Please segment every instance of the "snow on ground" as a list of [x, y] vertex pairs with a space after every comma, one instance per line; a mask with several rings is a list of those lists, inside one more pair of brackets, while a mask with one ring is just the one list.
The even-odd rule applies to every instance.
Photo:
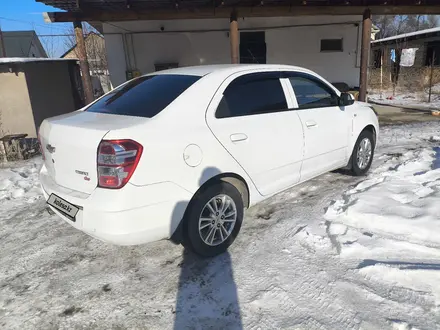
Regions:
[[432, 94], [431, 102], [428, 102], [428, 94], [424, 93], [397, 93], [393, 97], [393, 93], [389, 91], [381, 93], [372, 93], [368, 95], [369, 102], [372, 102], [385, 105], [400, 106], [411, 108], [429, 110], [436, 110], [440, 109], [440, 97], [439, 93], [440, 89], [440, 85], [436, 86], [437, 88], [433, 91], [436, 94]]
[[44, 210], [44, 201], [39, 191], [37, 173], [40, 162], [39, 158], [0, 169], [0, 328], [7, 329], [259, 329], [440, 329], [440, 140], [440, 128], [437, 123], [383, 127], [372, 171], [366, 177], [354, 178], [341, 172], [329, 173], [279, 194], [247, 211], [244, 227], [229, 252], [212, 259], [201, 259], [185, 252], [181, 247], [165, 241], [134, 247], [117, 247], [100, 242], [72, 228], [55, 216], [49, 216]]

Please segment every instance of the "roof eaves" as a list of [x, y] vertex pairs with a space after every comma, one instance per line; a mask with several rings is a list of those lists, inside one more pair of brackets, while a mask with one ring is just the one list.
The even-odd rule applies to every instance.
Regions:
[[436, 28], [421, 30], [414, 32], [407, 33], [401, 34], [394, 36], [376, 40], [371, 42], [375, 44], [381, 43], [384, 43], [396, 40], [409, 38], [422, 35], [427, 35], [440, 32], [440, 27], [436, 27]]

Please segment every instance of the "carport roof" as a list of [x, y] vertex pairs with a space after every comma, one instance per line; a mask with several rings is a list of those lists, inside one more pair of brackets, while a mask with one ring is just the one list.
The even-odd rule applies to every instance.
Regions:
[[113, 21], [153, 19], [202, 18], [229, 17], [232, 8], [237, 9], [239, 16], [254, 17], [294, 16], [305, 15], [361, 15], [367, 7], [374, 14], [440, 14], [440, 0], [394, 0], [390, 1], [378, 0], [35, 0], [68, 12], [49, 13], [47, 19], [53, 22], [72, 21], [78, 20], [87, 21]]

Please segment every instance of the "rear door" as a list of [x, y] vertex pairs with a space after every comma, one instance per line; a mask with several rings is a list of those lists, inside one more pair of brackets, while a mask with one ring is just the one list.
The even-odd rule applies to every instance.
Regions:
[[228, 78], [218, 91], [210, 105], [207, 114], [207, 122], [210, 128], [219, 141], [250, 176], [260, 193], [264, 195], [275, 193], [292, 185], [299, 181], [303, 150], [303, 131], [297, 112], [291, 109], [293, 105], [286, 86], [280, 79], [280, 72], [253, 72], [245, 74], [237, 74]]
[[290, 82], [293, 92], [298, 114], [301, 120], [304, 131], [305, 142], [303, 166], [301, 172], [301, 180], [303, 181], [330, 170], [332, 170], [339, 166], [344, 166], [348, 163], [347, 155], [348, 139], [351, 127], [351, 123], [350, 116], [346, 113], [345, 108], [338, 105], [338, 96], [333, 88], [319, 78], [307, 73], [291, 72], [284, 75]]

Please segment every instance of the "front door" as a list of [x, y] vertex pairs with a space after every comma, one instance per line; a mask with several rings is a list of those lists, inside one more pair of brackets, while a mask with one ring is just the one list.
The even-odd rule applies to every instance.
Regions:
[[[259, 72], [258, 73], [240, 74], [229, 78], [223, 85], [212, 101], [207, 114], [207, 122], [212, 131], [220, 142], [247, 173], [261, 194], [268, 195], [278, 192], [298, 182], [300, 178], [300, 172], [303, 150], [303, 129], [297, 111], [289, 110], [293, 106], [287, 87], [279, 80], [280, 72]], [[286, 92], [289, 96], [286, 100]]]
[[304, 131], [305, 142], [303, 166], [301, 172], [301, 181], [307, 180], [315, 176], [334, 169], [340, 167], [347, 165], [348, 161], [347, 156], [348, 140], [351, 125], [350, 116], [346, 113], [344, 108], [338, 105], [338, 96], [334, 90], [319, 78], [305, 73], [294, 73], [288, 75], [297, 103], [298, 113], [302, 123]]

